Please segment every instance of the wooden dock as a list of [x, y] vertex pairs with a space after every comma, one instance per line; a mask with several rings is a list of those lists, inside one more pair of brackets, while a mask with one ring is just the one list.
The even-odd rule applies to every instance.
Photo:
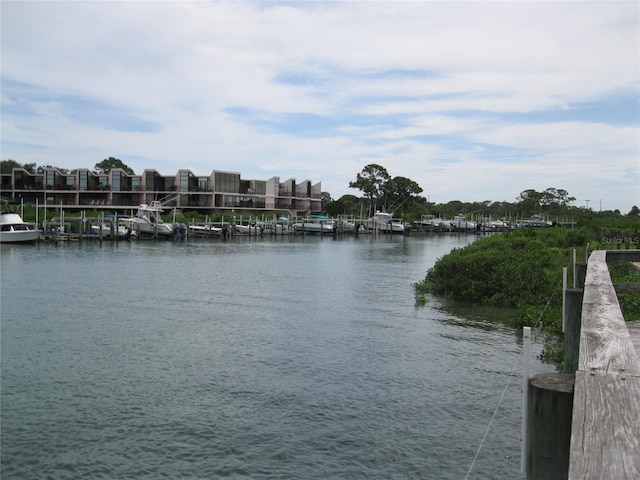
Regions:
[[619, 261], [640, 261], [640, 251], [593, 251], [590, 256], [587, 266], [582, 307], [578, 367], [575, 377], [568, 479], [573, 480], [628, 480], [640, 478], [640, 322], [626, 323], [622, 317], [615, 289], [611, 282], [606, 262]]

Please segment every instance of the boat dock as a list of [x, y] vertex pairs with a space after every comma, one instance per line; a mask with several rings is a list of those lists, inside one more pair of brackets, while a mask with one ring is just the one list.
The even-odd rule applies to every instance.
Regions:
[[144, 224], [132, 221], [133, 215], [103, 215], [98, 218], [79, 216], [67, 216], [61, 211], [61, 215], [42, 222], [41, 240], [65, 241], [102, 240], [112, 241], [159, 237], [183, 239], [190, 237], [211, 238], [229, 238], [237, 236], [255, 236], [319, 235], [400, 234], [486, 234], [512, 231], [518, 228], [550, 227], [555, 222], [545, 221], [520, 221], [514, 222], [504, 219], [495, 220], [490, 217], [458, 215], [452, 219], [442, 218], [424, 214], [419, 221], [407, 222], [402, 218], [378, 211], [373, 217], [363, 218], [348, 216], [329, 217], [320, 215], [300, 217], [291, 216], [287, 217], [275, 215], [271, 218], [247, 216], [231, 216], [214, 221], [207, 216], [204, 221], [192, 219], [185, 223], [176, 223], [176, 219]]
[[640, 293], [640, 284], [612, 285], [607, 263], [622, 262], [640, 262], [640, 250], [598, 250], [590, 254], [587, 264], [576, 264], [574, 270], [575, 288], [565, 290], [565, 360], [564, 373], [539, 375], [530, 378], [528, 384], [527, 433], [523, 440], [523, 462], [529, 480], [560, 478], [572, 480], [598, 480], [605, 479], [628, 480], [640, 478], [640, 321], [626, 323], [619, 307], [618, 293]]

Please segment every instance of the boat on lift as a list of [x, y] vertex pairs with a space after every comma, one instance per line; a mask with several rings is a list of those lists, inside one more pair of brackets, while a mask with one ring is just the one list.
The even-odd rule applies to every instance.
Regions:
[[334, 233], [334, 228], [335, 224], [334, 220], [330, 217], [322, 215], [311, 215], [293, 224], [293, 228], [295, 232], [330, 234]]
[[138, 208], [136, 216], [121, 220], [131, 226], [133, 231], [141, 235], [154, 235], [166, 237], [170, 236], [174, 236], [174, 229], [173, 225], [164, 222], [161, 217], [162, 207], [162, 203], [158, 201], [153, 201], [149, 204], [141, 204]]
[[392, 214], [387, 212], [376, 211], [374, 215], [369, 220], [369, 228], [377, 231], [389, 233], [404, 233], [410, 230], [411, 226], [398, 221], [394, 219]]
[[450, 226], [452, 230], [457, 231], [475, 231], [479, 228], [476, 222], [468, 220], [464, 214], [458, 214], [454, 219], [450, 221]]

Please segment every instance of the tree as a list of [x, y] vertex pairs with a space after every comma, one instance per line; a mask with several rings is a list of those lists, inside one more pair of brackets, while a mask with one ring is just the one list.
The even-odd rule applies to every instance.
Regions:
[[365, 166], [361, 172], [357, 174], [356, 181], [349, 182], [349, 188], [355, 188], [361, 190], [372, 206], [377, 199], [380, 198], [383, 193], [385, 185], [391, 178], [386, 169], [380, 165], [374, 164], [370, 164]]
[[532, 215], [538, 213], [540, 209], [542, 199], [544, 194], [537, 191], [533, 189], [529, 189], [520, 193], [520, 195], [516, 198], [519, 202], [518, 207], [521, 212], [526, 215]]
[[14, 168], [22, 168], [22, 165], [15, 161], [10, 159], [6, 160], [2, 160], [0, 163], [0, 173], [5, 174], [11, 174]]
[[385, 203], [390, 211], [399, 210], [403, 214], [405, 210], [405, 207], [424, 190], [414, 181], [406, 177], [396, 176], [387, 182], [384, 186]]
[[346, 194], [339, 199], [331, 202], [325, 208], [327, 214], [334, 217], [340, 215], [356, 215], [361, 216], [361, 209], [363, 200], [354, 195]]
[[547, 188], [542, 194], [540, 201], [541, 205], [549, 208], [553, 208], [566, 207], [570, 202], [575, 201], [575, 197], [569, 197], [568, 191], [561, 189], [551, 188]]
[[31, 163], [27, 164], [24, 164], [23, 167], [25, 170], [32, 174], [35, 174], [36, 172], [36, 163]]
[[109, 158], [95, 164], [94, 167], [94, 172], [97, 174], [104, 174], [109, 173], [112, 169], [119, 168], [123, 169], [127, 174], [131, 175], [135, 175], [134, 170], [124, 163], [119, 159], [113, 157], [109, 157]]
[[[63, 174], [67, 174], [69, 173], [68, 169], [64, 168], [56, 167], [50, 165], [46, 165], [44, 166], [39, 166], [35, 168], [35, 172], [30, 172], [33, 173], [42, 174], [44, 173], [46, 169], [55, 169], [59, 171], [59, 172]], [[34, 165], [35, 167], [35, 164], [31, 164]]]
[[330, 204], [333, 200], [329, 192], [321, 192], [321, 203], [323, 210], [326, 206], [326, 205]]

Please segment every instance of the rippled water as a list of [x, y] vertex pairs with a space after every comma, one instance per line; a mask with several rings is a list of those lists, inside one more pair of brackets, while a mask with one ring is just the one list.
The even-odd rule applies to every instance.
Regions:
[[[520, 472], [520, 343], [517, 335], [496, 321], [501, 312], [431, 299], [426, 307], [415, 307], [412, 286], [441, 255], [474, 239], [468, 236], [402, 237], [236, 239], [229, 241], [98, 243], [1, 246], [1, 472], [3, 480], [15, 478], [386, 478], [463, 479], [522, 479]], [[506, 395], [475, 463], [471, 464], [504, 390]]]

